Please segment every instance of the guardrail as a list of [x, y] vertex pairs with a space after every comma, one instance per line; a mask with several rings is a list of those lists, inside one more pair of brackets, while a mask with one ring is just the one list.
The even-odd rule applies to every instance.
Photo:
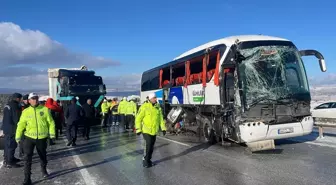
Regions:
[[336, 128], [336, 118], [319, 118], [315, 117], [314, 120], [314, 126], [317, 126], [319, 130], [319, 138], [323, 138], [324, 137], [323, 134], [323, 128], [325, 127], [329, 127]]

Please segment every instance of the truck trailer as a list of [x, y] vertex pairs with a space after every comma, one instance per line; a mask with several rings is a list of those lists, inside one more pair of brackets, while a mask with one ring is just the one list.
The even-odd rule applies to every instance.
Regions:
[[91, 99], [98, 114], [100, 111], [100, 105], [106, 94], [106, 87], [101, 76], [96, 76], [94, 71], [90, 70], [85, 66], [78, 68], [48, 68], [49, 88], [49, 96], [55, 100], [59, 100], [62, 104], [64, 111], [70, 103], [71, 99], [75, 97], [78, 100], [77, 103], [80, 106], [86, 103], [87, 99]]

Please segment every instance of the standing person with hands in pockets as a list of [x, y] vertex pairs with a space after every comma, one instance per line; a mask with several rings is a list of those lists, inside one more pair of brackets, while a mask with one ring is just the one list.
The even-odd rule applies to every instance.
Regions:
[[136, 132], [138, 136], [142, 133], [146, 144], [144, 150], [143, 167], [148, 168], [153, 166], [153, 164], [151, 160], [154, 148], [154, 145], [156, 140], [156, 136], [160, 128], [160, 126], [164, 136], [166, 133], [166, 129], [161, 108], [157, 101], [156, 95], [153, 93], [149, 95], [149, 102], [143, 104], [139, 110], [138, 114], [136, 117]]
[[30, 93], [28, 98], [29, 100], [30, 107], [24, 109], [20, 118], [16, 132], [16, 141], [19, 143], [21, 140], [23, 134], [25, 135], [24, 144], [23, 143], [25, 159], [24, 172], [25, 177], [23, 185], [28, 185], [32, 184], [31, 179], [31, 170], [33, 153], [35, 147], [40, 158], [42, 175], [46, 179], [49, 175], [46, 169], [47, 163], [47, 151], [46, 153], [47, 146], [47, 142], [48, 138], [53, 139], [55, 138], [55, 124], [53, 119], [47, 107], [40, 105], [39, 106], [38, 95], [34, 93]]
[[67, 146], [73, 145], [71, 146], [76, 146], [77, 134], [78, 129], [78, 125], [84, 115], [84, 114], [81, 107], [78, 105], [77, 104], [77, 99], [75, 98], [74, 97], [71, 101], [71, 105], [68, 106], [65, 112], [65, 116], [67, 120], [67, 137], [68, 141]]
[[22, 97], [22, 95], [18, 93], [14, 93], [12, 96], [12, 100], [4, 107], [4, 112], [2, 129], [4, 133], [5, 138], [4, 159], [4, 163], [5, 167], [9, 168], [16, 167], [14, 168], [21, 167], [16, 163], [20, 161], [20, 160], [14, 157], [15, 151], [17, 147], [17, 144], [15, 140], [15, 134], [17, 129], [17, 125], [19, 121], [21, 115], [21, 111], [20, 104]]

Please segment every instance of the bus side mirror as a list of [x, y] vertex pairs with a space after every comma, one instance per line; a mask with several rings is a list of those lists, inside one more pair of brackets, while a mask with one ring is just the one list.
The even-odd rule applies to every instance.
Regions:
[[323, 55], [319, 52], [315, 50], [301, 50], [300, 53], [301, 56], [311, 56], [313, 55], [320, 60], [319, 61], [320, 68], [322, 72], [326, 72], [327, 69]]

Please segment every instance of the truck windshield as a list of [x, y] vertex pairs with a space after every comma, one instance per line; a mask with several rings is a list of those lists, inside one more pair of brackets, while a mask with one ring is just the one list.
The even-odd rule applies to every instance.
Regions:
[[242, 45], [238, 51], [240, 54], [241, 61], [239, 65], [239, 78], [242, 83], [243, 93], [245, 101], [245, 105], [249, 107], [259, 103], [266, 103], [271, 101], [296, 100], [301, 100], [306, 101], [311, 99], [305, 69], [298, 51], [294, 45], [290, 42], [258, 41], [260, 42], [250, 42]]
[[104, 82], [102, 82], [102, 78], [97, 76], [71, 76], [73, 77], [69, 77], [69, 85], [100, 85]]

